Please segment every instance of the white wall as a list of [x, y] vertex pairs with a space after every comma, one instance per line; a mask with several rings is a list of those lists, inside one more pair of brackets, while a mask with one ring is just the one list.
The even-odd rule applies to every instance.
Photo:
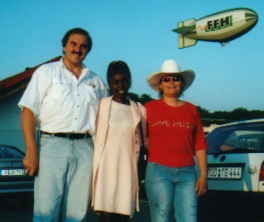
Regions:
[[25, 147], [20, 119], [20, 109], [17, 105], [21, 97], [24, 90], [24, 89], [20, 90], [15, 93], [10, 95], [0, 100], [0, 144], [4, 144], [16, 146], [17, 147], [23, 151], [25, 151]]

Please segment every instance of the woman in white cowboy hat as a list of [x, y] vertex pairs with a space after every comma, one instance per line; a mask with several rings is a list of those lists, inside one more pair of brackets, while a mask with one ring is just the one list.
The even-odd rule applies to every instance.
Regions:
[[[149, 102], [145, 105], [147, 114], [147, 118], [149, 141], [149, 155], [145, 181], [147, 196], [150, 204], [151, 222], [171, 221], [173, 211], [174, 217], [177, 221], [185, 222], [193, 222], [197, 221], [197, 197], [205, 194], [207, 187], [207, 162], [206, 155], [207, 143], [205, 138], [200, 116], [196, 107], [190, 103], [179, 99], [182, 94], [192, 83], [195, 77], [195, 73], [191, 70], [181, 71], [179, 67], [174, 60], [166, 60], [163, 64], [161, 71], [151, 74], [147, 79], [149, 86], [160, 94], [160, 99]], [[200, 170], [200, 174], [198, 180], [196, 174], [194, 156], [195, 154]]]

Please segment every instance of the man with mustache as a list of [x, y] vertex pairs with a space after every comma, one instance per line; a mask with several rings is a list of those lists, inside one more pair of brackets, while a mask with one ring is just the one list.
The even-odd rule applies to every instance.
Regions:
[[[95, 122], [100, 98], [104, 97], [108, 95], [107, 87], [100, 77], [91, 71], [83, 64], [83, 60], [90, 51], [92, 46], [92, 40], [88, 32], [80, 28], [75, 28], [68, 31], [62, 39], [62, 43], [64, 56], [59, 61], [42, 65], [35, 72], [18, 105], [22, 108], [21, 116], [23, 133], [26, 145], [26, 153], [23, 163], [27, 174], [31, 176], [35, 176], [34, 209], [33, 221], [58, 221], [60, 208], [62, 205], [62, 217], [63, 221], [85, 221], [89, 201], [91, 194], [91, 189], [93, 150], [93, 145], [92, 136], [95, 132]], [[41, 140], [40, 149], [37, 148], [36, 135], [36, 128], [37, 124], [41, 133]]]

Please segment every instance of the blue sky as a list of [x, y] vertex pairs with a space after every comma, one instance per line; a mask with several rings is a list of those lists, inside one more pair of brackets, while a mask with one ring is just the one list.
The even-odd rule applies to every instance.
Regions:
[[[0, 7], [1, 48], [0, 61], [0, 80], [21, 72], [26, 68], [40, 64], [62, 54], [61, 40], [66, 31], [75, 27], [81, 27], [87, 30], [93, 38], [93, 47], [91, 52], [85, 60], [85, 64], [92, 70], [96, 72], [105, 80], [107, 66], [113, 60], [123, 60], [127, 62], [132, 72], [132, 87], [130, 91], [140, 95], [146, 93], [155, 99], [159, 96], [147, 85], [146, 78], [152, 73], [160, 70], [164, 59], [175, 59], [182, 70], [191, 69], [196, 72], [196, 78], [193, 84], [184, 94], [183, 99], [210, 111], [229, 111], [241, 107], [251, 110], [264, 110], [264, 46], [263, 42], [264, 24], [262, 19], [264, 15], [264, 2], [260, 0], [221, 0], [205, 0], [201, 1], [181, 0], [102, 0], [95, 1], [85, 0], [0, 0]], [[259, 17], [258, 23], [252, 30], [241, 37], [230, 42], [228, 46], [222, 47], [219, 43], [199, 42], [195, 46], [183, 49], [178, 49], [178, 39], [177, 34], [171, 30], [176, 28], [178, 22], [192, 18], [197, 19], [216, 12], [237, 7], [245, 7], [255, 10]]]

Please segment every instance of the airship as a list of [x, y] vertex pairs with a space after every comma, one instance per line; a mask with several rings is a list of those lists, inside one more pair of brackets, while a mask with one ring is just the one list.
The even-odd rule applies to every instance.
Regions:
[[172, 30], [178, 34], [178, 48], [184, 48], [192, 46], [196, 44], [198, 40], [205, 41], [216, 42], [220, 42], [223, 46], [227, 45], [230, 41], [239, 37], [243, 35], [252, 29], [257, 23], [258, 19], [258, 15], [254, 10], [247, 8], [235, 8], [227, 10], [221, 11], [201, 18], [197, 20], [193, 18], [188, 20], [179, 22], [178, 24], [178, 28]]

